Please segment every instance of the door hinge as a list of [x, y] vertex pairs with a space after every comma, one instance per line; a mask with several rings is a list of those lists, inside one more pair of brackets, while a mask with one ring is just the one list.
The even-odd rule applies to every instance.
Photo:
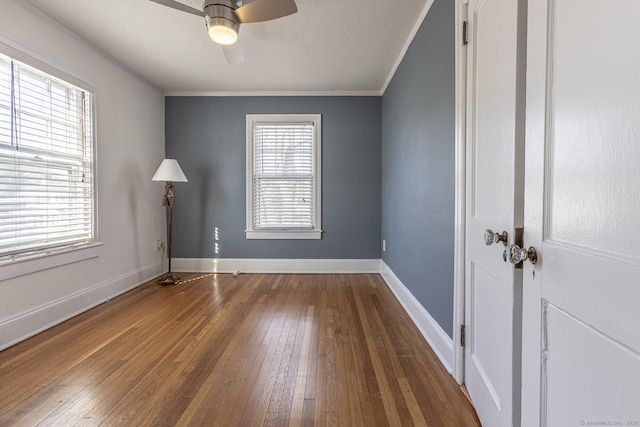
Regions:
[[466, 46], [468, 43], [468, 23], [467, 21], [463, 21], [462, 30], [462, 42], [463, 46]]
[[463, 347], [465, 346], [465, 339], [466, 341], [465, 332], [465, 326], [466, 325], [462, 324], [460, 326], [460, 346]]

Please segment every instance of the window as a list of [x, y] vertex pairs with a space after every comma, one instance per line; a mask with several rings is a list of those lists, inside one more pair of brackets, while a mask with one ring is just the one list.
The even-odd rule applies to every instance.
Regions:
[[4, 55], [0, 55], [0, 259], [15, 258], [26, 255], [36, 255], [92, 242], [94, 232], [93, 215], [94, 211], [91, 94], [75, 86]]
[[247, 115], [247, 226], [246, 235], [247, 239], [321, 239], [321, 181], [320, 177], [321, 165], [320, 157], [321, 149], [321, 115]]

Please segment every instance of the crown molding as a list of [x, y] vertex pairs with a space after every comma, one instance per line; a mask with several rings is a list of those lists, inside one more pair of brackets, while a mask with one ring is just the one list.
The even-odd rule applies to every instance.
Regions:
[[277, 97], [292, 97], [315, 96], [340, 97], [341, 96], [349, 97], [364, 96], [370, 96], [374, 97], [383, 95], [380, 91], [244, 91], [240, 92], [232, 91], [165, 91], [164, 96], [185, 97], [193, 96], [202, 97], [248, 97], [252, 96], [259, 97], [264, 97], [268, 96]]

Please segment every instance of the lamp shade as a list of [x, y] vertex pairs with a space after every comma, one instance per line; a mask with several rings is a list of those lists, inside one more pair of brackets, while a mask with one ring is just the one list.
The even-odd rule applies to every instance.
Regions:
[[161, 181], [184, 182], [188, 182], [188, 181], [178, 163], [176, 159], [164, 159], [155, 173], [152, 178], [152, 181]]

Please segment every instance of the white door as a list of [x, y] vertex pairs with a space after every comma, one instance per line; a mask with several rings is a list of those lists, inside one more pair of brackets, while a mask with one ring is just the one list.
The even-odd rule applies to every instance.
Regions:
[[636, 0], [529, 0], [528, 26], [525, 227], [524, 244], [536, 246], [541, 261], [535, 266], [525, 262], [523, 281], [523, 426], [640, 425], [640, 52], [637, 20], [640, 15], [640, 2]]
[[471, 0], [468, 5], [467, 88], [467, 148], [465, 290], [465, 383], [480, 419], [484, 426], [511, 426], [519, 420], [519, 391], [520, 363], [519, 352], [513, 349], [520, 349], [521, 289], [522, 272], [503, 260], [504, 245], [499, 241], [488, 247], [484, 240], [485, 230], [489, 229], [497, 233], [507, 232], [509, 243], [513, 242], [515, 229], [522, 226], [523, 216], [522, 201], [523, 179], [521, 163], [523, 156], [524, 80], [516, 78], [524, 72], [522, 42], [518, 37], [518, 29], [524, 15], [519, 16], [518, 0]]

